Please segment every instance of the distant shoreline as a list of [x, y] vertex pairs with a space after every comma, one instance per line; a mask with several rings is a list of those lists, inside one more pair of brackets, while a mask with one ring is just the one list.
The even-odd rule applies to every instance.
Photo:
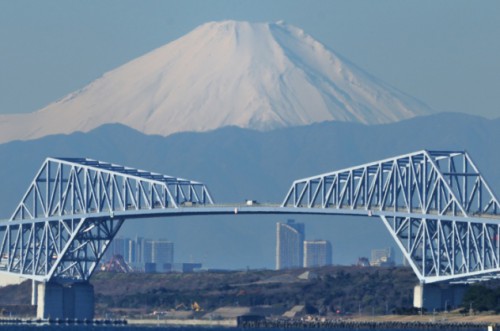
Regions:
[[449, 330], [468, 329], [486, 330], [489, 325], [492, 325], [497, 331], [500, 327], [500, 315], [481, 315], [465, 316], [454, 314], [447, 314], [443, 313], [438, 315], [414, 315], [406, 316], [398, 315], [364, 316], [354, 317], [349, 319], [308, 321], [292, 320], [284, 320], [278, 321], [268, 320], [256, 322], [248, 322], [238, 326], [236, 319], [209, 320], [197, 319], [127, 319], [129, 325], [168, 326], [222, 327], [231, 328], [235, 327], [254, 328], [278, 328], [282, 329], [293, 328], [330, 328], [353, 329], [376, 329], [380, 328], [391, 329], [426, 329], [430, 330], [437, 329]]

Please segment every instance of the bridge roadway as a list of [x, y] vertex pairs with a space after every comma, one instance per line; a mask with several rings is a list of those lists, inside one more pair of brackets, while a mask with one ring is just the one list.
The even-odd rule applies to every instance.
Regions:
[[[250, 205], [243, 203], [211, 204], [194, 204], [187, 206], [181, 204], [176, 208], [147, 208], [118, 210], [111, 212], [94, 212], [76, 213], [72, 214], [72, 219], [126, 219], [163, 218], [189, 216], [234, 215], [271, 215], [275, 214], [296, 215], [313, 215], [338, 216], [399, 217], [419, 219], [426, 218], [437, 220], [452, 220], [469, 223], [474, 223], [486, 221], [500, 224], [500, 215], [480, 214], [465, 217], [455, 215], [450, 212], [445, 214], [441, 214], [435, 209], [430, 209], [425, 212], [415, 210], [411, 211], [395, 210], [382, 210], [379, 206], [373, 205], [371, 209], [361, 208], [326, 208], [319, 206], [308, 207], [304, 206], [290, 207], [284, 206], [280, 203], [263, 203], [255, 202]], [[41, 217], [15, 221], [16, 224], [24, 224], [43, 223], [49, 221], [57, 221], [61, 219], [60, 214], [47, 217]], [[12, 220], [0, 220], [0, 227], [4, 225], [12, 225]]]

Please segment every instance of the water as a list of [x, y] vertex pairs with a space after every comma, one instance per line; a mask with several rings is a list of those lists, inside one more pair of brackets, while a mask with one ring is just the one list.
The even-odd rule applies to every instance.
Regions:
[[[246, 329], [233, 327], [203, 327], [151, 326], [132, 326], [128, 325], [124, 326], [99, 326], [67, 325], [0, 325], [0, 330], [27, 331], [78, 331], [160, 331], [164, 331], [168, 330], [177, 331], [240, 331], [244, 330], [251, 331], [282, 331], [286, 330], [295, 331], [335, 331], [358, 330], [398, 331], [419, 331], [424, 329], [389, 329], [384, 328], [378, 329], [366, 329], [326, 328], [302, 328], [286, 329], [272, 328], [258, 329], [254, 328], [250, 329]], [[442, 331], [445, 329], [439, 328], [434, 329], [425, 329], [427, 331]], [[461, 329], [461, 331], [477, 331], [482, 329]]]

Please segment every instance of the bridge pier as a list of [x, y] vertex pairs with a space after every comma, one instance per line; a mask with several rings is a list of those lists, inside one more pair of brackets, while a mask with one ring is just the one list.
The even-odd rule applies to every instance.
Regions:
[[448, 309], [455, 308], [461, 305], [467, 285], [458, 284], [454, 285], [448, 284], [444, 285], [434, 284], [417, 284], [414, 288], [414, 308], [422, 308], [430, 312], [435, 311], [447, 311]]
[[92, 285], [87, 282], [83, 282], [66, 285], [54, 282], [48, 282], [44, 283], [39, 283], [36, 290], [37, 294], [37, 318], [46, 319], [53, 319], [57, 318], [62, 319], [77, 319], [81, 320], [94, 318], [94, 290]]
[[37, 288], [38, 283], [34, 280], [32, 280], [32, 287], [31, 304], [32, 306], [36, 306], [37, 305], [38, 297], [38, 292]]

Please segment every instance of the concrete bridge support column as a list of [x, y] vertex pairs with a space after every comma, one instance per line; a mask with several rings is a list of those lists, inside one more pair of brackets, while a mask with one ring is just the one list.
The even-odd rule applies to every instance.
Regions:
[[37, 318], [48, 319], [53, 319], [57, 318], [62, 319], [77, 319], [81, 320], [94, 318], [94, 292], [93, 287], [89, 282], [81, 283], [76, 283], [68, 285], [64, 285], [54, 282], [48, 282], [46, 283], [39, 283], [37, 289], [38, 302], [37, 307]]
[[72, 288], [74, 304], [73, 303], [74, 311], [74, 318], [81, 320], [86, 319], [94, 319], [94, 288], [90, 283], [86, 282], [87, 283], [77, 283], [73, 284]]
[[435, 310], [438, 311], [445, 311], [449, 309], [455, 308], [461, 305], [467, 285], [435, 284], [417, 284], [414, 288], [414, 308], [422, 308], [430, 312]]
[[37, 286], [38, 288], [38, 283], [34, 280], [32, 280], [32, 295], [31, 304], [32, 306], [36, 306], [38, 302], [38, 298], [37, 297], [38, 293]]

